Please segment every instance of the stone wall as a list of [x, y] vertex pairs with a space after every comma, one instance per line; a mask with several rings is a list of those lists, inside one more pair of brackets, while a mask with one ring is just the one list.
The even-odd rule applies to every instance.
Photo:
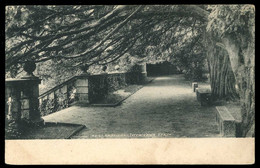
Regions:
[[135, 65], [131, 68], [129, 72], [126, 73], [126, 80], [127, 84], [141, 84], [145, 83], [147, 79], [147, 75], [146, 64], [143, 64], [139, 65]]
[[144, 84], [147, 78], [146, 68], [145, 64], [142, 65], [134, 65], [130, 71], [131, 72], [119, 73], [101, 74], [97, 75], [93, 75], [89, 77], [89, 102], [92, 103], [100, 99], [105, 97], [108, 93], [115, 91], [124, 87], [127, 85], [132, 84]]
[[111, 74], [107, 74], [93, 75], [89, 77], [89, 98], [90, 103], [94, 102], [102, 98], [109, 93], [124, 87], [127, 85], [126, 81], [126, 77], [125, 73], [113, 73]]
[[146, 81], [147, 75], [147, 73], [135, 72], [128, 72], [125, 74], [126, 78], [126, 83], [129, 84], [142, 84]]

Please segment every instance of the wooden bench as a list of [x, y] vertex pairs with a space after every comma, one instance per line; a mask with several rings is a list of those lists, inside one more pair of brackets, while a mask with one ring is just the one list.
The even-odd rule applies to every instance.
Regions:
[[236, 123], [234, 117], [233, 117], [225, 106], [216, 106], [217, 113], [216, 114], [216, 120], [219, 125], [219, 130], [221, 135], [225, 137], [236, 137]]
[[200, 88], [196, 88], [196, 96], [198, 101], [200, 102], [201, 106], [210, 105], [211, 101], [211, 91], [210, 89]]

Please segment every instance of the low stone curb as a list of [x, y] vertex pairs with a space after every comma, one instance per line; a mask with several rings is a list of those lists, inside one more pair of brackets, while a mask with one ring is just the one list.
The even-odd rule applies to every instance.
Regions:
[[79, 132], [83, 129], [87, 127], [85, 125], [81, 125], [79, 128], [72, 132], [72, 134], [68, 137], [65, 139], [72, 139], [70, 138]]
[[77, 124], [69, 123], [55, 122], [45, 122], [44, 125], [63, 125], [74, 126], [78, 126], [80, 127], [75, 130], [67, 137], [64, 139], [71, 139], [72, 135], [73, 136], [80, 131], [85, 128], [87, 127], [85, 125]]

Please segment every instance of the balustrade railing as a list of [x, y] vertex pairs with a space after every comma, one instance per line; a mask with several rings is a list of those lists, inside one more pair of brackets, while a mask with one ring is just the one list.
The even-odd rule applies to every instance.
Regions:
[[39, 96], [39, 100], [40, 104], [39, 108], [42, 116], [44, 116], [68, 107], [75, 102], [83, 99], [84, 95], [85, 96], [85, 100], [88, 104], [88, 94], [87, 96], [88, 90], [88, 76], [90, 75], [78, 75], [80, 76], [75, 76], [59, 85], [55, 86], [55, 87], [43, 93]]
[[81, 102], [85, 104], [92, 103], [100, 99], [104, 98], [107, 94], [123, 87], [129, 84], [140, 84], [144, 82], [147, 76], [145, 67], [137, 67], [138, 69], [131, 72], [115, 73], [107, 73], [92, 75], [83, 74], [78, 76], [75, 76], [59, 85], [58, 85], [44, 93], [39, 96], [39, 101], [40, 103], [39, 108], [42, 116], [44, 116], [60, 110], [70, 106], [76, 103]]

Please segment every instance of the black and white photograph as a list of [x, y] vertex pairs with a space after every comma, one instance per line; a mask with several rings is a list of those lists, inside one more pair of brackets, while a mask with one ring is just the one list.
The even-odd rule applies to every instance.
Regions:
[[192, 138], [199, 139], [250, 139], [255, 137], [255, 6], [250, 4], [187, 4], [147, 5], [5, 5], [5, 140], [20, 140], [24, 141], [33, 140], [62, 140], [66, 142], [73, 140], [129, 140], [136, 139], [140, 140]]

